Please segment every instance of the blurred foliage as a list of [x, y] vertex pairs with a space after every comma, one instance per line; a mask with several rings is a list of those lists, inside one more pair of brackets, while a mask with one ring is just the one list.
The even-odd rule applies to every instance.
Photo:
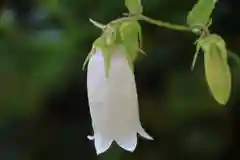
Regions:
[[[139, 139], [139, 145], [133, 154], [125, 152], [116, 147], [100, 157], [96, 157], [93, 143], [86, 138], [92, 131], [86, 93], [86, 72], [81, 70], [84, 60], [91, 48], [91, 43], [102, 33], [89, 22], [89, 17], [102, 23], [106, 23], [118, 17], [127, 10], [124, 5], [124, 1], [101, 0], [97, 1], [86, 0], [6, 0], [0, 2], [0, 130], [0, 160], [27, 160], [104, 159], [173, 160], [177, 159], [192, 160], [217, 160], [222, 159], [235, 160], [240, 158], [240, 121], [239, 116], [240, 112], [239, 85], [240, 80], [239, 67], [230, 59], [231, 69], [233, 76], [233, 89], [230, 100], [225, 107], [220, 106], [215, 102], [208, 89], [204, 74], [203, 58], [201, 54], [192, 73], [190, 70], [192, 59], [195, 49], [194, 45], [195, 35], [173, 31], [142, 23], [143, 29], [143, 47], [147, 55], [139, 58], [136, 64], [136, 81], [138, 88], [140, 107], [141, 120], [146, 130], [156, 139], [151, 142]], [[228, 47], [236, 53], [240, 53], [239, 43], [240, 39], [239, 25], [236, 20], [240, 16], [240, 12], [235, 1], [219, 0], [214, 11], [212, 30], [224, 37]], [[181, 1], [177, 0], [142, 0], [143, 7], [143, 13], [154, 18], [180, 24], [186, 24], [186, 15], [196, 1], [192, 0]]]

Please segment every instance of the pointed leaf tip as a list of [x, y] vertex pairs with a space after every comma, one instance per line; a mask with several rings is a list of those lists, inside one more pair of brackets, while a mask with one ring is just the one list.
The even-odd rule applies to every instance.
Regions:
[[86, 67], [86, 66], [89, 61], [91, 57], [95, 52], [96, 51], [95, 47], [92, 47], [91, 51], [90, 52], [87, 56], [83, 64], [82, 69], [84, 71]]

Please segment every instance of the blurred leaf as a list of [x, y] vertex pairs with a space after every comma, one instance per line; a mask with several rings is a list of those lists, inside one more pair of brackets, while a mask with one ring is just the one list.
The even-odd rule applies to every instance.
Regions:
[[46, 8], [50, 11], [53, 12], [57, 12], [59, 8], [60, 4], [59, 0], [43, 0], [42, 2], [45, 8]]
[[190, 12], [188, 13], [187, 20], [187, 24], [191, 27], [195, 25], [203, 25], [205, 26], [210, 21], [210, 17], [212, 12], [215, 7], [217, 0], [198, 0], [198, 1], [194, 6]]
[[[1, 111], [1, 115], [14, 117], [23, 116], [30, 116], [37, 112], [40, 108], [43, 99], [44, 99], [50, 90], [64, 82], [65, 81], [58, 81], [64, 72], [69, 72], [68, 63], [70, 56], [71, 58], [72, 53], [70, 49], [71, 44], [63, 39], [68, 37], [61, 36], [63, 35], [54, 37], [50, 32], [41, 32], [41, 34], [37, 34], [28, 37], [24, 37], [24, 40], [9, 41], [5, 55], [8, 61], [5, 76], [5, 93], [0, 91], [0, 95], [3, 95], [3, 101], [1, 101]], [[46, 37], [49, 35], [52, 39], [49, 38], [45, 39], [42, 37]], [[13, 70], [8, 70], [10, 66]]]
[[141, 0], [125, 0], [125, 4], [128, 9], [130, 14], [141, 14], [143, 12], [143, 8], [141, 2]]
[[2, 14], [0, 16], [0, 27], [1, 29], [5, 29], [11, 27], [14, 23], [15, 19], [14, 12], [11, 10], [4, 10]]

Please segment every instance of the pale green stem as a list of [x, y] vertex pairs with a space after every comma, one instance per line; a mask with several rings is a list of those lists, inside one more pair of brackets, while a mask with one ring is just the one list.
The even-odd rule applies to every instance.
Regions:
[[139, 20], [139, 18], [138, 17], [140, 16], [132, 16], [130, 17], [124, 17], [114, 20], [109, 23], [109, 25], [113, 25], [120, 22], [126, 21]]
[[174, 30], [185, 31], [192, 32], [191, 29], [186, 26], [182, 25], [177, 25], [166, 22], [161, 21], [159, 20], [155, 20], [150, 18], [143, 15], [134, 15], [136, 16], [123, 17], [116, 20], [111, 21], [109, 24], [111, 25], [124, 21], [138, 20], [142, 20], [152, 24], [157, 25], [157, 26], [166, 28]]
[[228, 50], [229, 57], [231, 57], [235, 60], [237, 64], [240, 64], [240, 59], [238, 55], [233, 52]]
[[143, 20], [149, 23], [162, 27], [168, 28], [170, 29], [182, 31], [186, 31], [191, 32], [191, 31], [187, 26], [181, 25], [177, 25], [166, 22], [161, 21], [159, 20], [155, 20], [150, 18], [143, 15], [140, 15], [139, 18], [139, 20]]
[[[191, 32], [198, 35], [200, 33], [193, 32], [193, 30], [192, 29], [187, 27], [188, 26], [181, 25], [177, 25], [166, 22], [165, 22], [158, 20], [153, 19], [143, 15], [131, 15], [133, 16], [123, 17], [118, 19], [110, 22], [109, 25], [113, 25], [120, 22], [127, 21], [138, 20], [142, 20], [152, 24], [157, 25], [157, 26], [166, 28], [174, 30], [189, 32]], [[233, 58], [239, 65], [240, 63], [240, 58], [234, 53], [230, 51], [229, 52], [229, 56]], [[210, 34], [208, 30], [208, 28], [205, 28], [201, 26], [195, 26], [204, 29], [206, 35]]]

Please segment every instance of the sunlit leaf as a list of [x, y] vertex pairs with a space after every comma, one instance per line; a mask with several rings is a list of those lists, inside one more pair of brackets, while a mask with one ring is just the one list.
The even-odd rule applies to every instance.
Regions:
[[208, 24], [211, 20], [211, 18], [210, 17], [217, 1], [218, 0], [198, 0], [198, 1], [194, 6], [192, 10], [188, 13], [187, 19], [187, 23], [189, 26], [200, 25], [204, 25], [204, 26]]
[[143, 8], [141, 2], [141, 0], [125, 0], [125, 4], [129, 11], [129, 13], [134, 14], [141, 14], [143, 12]]
[[221, 37], [216, 35], [212, 35], [208, 37], [199, 41], [200, 45], [204, 52], [204, 56], [205, 72], [207, 82], [211, 92], [213, 96], [218, 103], [223, 105], [226, 104], [230, 96], [231, 88], [231, 75], [230, 70], [227, 59], [227, 52], [225, 44]]

